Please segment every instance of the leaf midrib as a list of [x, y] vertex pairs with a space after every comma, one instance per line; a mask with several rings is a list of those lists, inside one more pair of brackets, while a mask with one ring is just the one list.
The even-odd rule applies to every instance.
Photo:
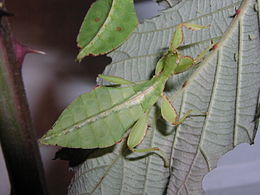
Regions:
[[[229, 37], [232, 33], [236, 26], [237, 26], [240, 19], [245, 13], [245, 11], [247, 8], [249, 4], [249, 0], [245, 0], [241, 2], [239, 2], [240, 6], [240, 14], [235, 17], [221, 39], [218, 44], [218, 48], [213, 51], [212, 52], [205, 60], [201, 65], [201, 66], [192, 76], [189, 81], [190, 84], [195, 77], [194, 75], [198, 74], [199, 70], [200, 72], [201, 67], [205, 66], [207, 61], [213, 57], [214, 57], [214, 54], [220, 49], [223, 44]], [[208, 118], [207, 116], [203, 125], [200, 137], [198, 146], [194, 155], [194, 157], [191, 164], [189, 168], [189, 170], [178, 190], [177, 193], [178, 195], [183, 186], [186, 186], [186, 183], [189, 177], [193, 166], [194, 166], [195, 160], [197, 156], [199, 151], [200, 151], [201, 147], [202, 140], [204, 136], [205, 128], [207, 122], [207, 118]], [[174, 135], [173, 148], [174, 148], [176, 141], [179, 129], [181, 128], [177, 127], [175, 137]], [[207, 159], [206, 158], [205, 154], [201, 155], [204, 157], [206, 162], [208, 163], [209, 169], [211, 169], [210, 165]], [[210, 110], [210, 106], [212, 98], [210, 98], [210, 101], [209, 108]], [[180, 110], [182, 110], [183, 105], [182, 103]], [[213, 84], [213, 92], [215, 88]], [[184, 89], [181, 89], [181, 91], [184, 91]], [[217, 81], [214, 81], [214, 85], [215, 83]], [[213, 78], [216, 79], [216, 76]]]
[[[241, 2], [238, 2], [231, 4], [227, 6], [221, 8], [209, 13], [195, 17], [189, 20], [184, 21], [187, 23], [192, 23], [194, 21], [198, 20], [202, 18], [206, 18], [205, 17], [213, 15], [215, 13], [222, 12], [220, 11], [224, 10], [237, 6], [241, 4]], [[176, 28], [178, 24], [177, 24], [175, 25], [174, 25], [163, 28], [147, 31], [144, 31], [140, 32], [134, 31], [133, 34], [141, 34], [152, 33], [156, 32], [165, 31], [171, 29]], [[189, 0], [191, 1], [193, 0]]]

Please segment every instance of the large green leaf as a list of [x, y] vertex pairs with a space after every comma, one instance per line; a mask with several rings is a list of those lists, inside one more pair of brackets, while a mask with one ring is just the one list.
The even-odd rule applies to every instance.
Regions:
[[[143, 154], [128, 154], [125, 150], [121, 151], [123, 144], [119, 144], [114, 148], [104, 151], [99, 151], [78, 168], [69, 189], [69, 194], [157, 194], [199, 195], [203, 193], [202, 186], [202, 180], [205, 174], [216, 167], [217, 161], [222, 155], [231, 150], [240, 143], [253, 143], [255, 130], [253, 121], [257, 105], [258, 91], [260, 84], [260, 65], [259, 26], [257, 13], [254, 8], [255, 0], [224, 0], [220, 1], [212, 0], [186, 0], [165, 11], [158, 17], [146, 21], [139, 27], [125, 44], [110, 54], [113, 61], [105, 70], [105, 74], [120, 76], [132, 81], [147, 80], [152, 74], [156, 63], [162, 52], [169, 44], [172, 33], [178, 23], [187, 22], [205, 25], [210, 25], [210, 29], [196, 32], [185, 31], [185, 45], [190, 47], [183, 47], [183, 52], [194, 57], [197, 53], [210, 44], [210, 39], [218, 39], [222, 37], [217, 49], [213, 51], [201, 64], [199, 68], [174, 77], [168, 83], [167, 92], [176, 108], [182, 113], [189, 109], [198, 110], [209, 114], [205, 117], [196, 117], [188, 119], [181, 125], [176, 128], [166, 123], [160, 118], [156, 121], [158, 117], [155, 107], [154, 112], [154, 120], [151, 120], [150, 128], [143, 143], [139, 147], [149, 147], [159, 146], [171, 159], [171, 169], [164, 168], [162, 160], [158, 156], [154, 155], [144, 158], [133, 159]], [[240, 16], [234, 18], [229, 16], [234, 15], [236, 9], [240, 7], [242, 1]], [[185, 88], [181, 88], [183, 81], [189, 79]], [[172, 130], [173, 134], [166, 136]]]

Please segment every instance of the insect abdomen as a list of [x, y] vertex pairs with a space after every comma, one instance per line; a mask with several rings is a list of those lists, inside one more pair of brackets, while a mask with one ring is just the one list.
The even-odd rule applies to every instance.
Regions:
[[114, 144], [120, 140], [127, 129], [132, 126], [135, 121], [143, 114], [143, 109], [140, 103], [132, 101], [135, 94], [134, 90], [130, 87], [117, 88], [107, 87], [100, 87], [90, 92], [80, 95], [67, 109], [66, 108], [53, 127], [40, 141], [45, 144], [76, 148], [98, 148], [107, 147]]

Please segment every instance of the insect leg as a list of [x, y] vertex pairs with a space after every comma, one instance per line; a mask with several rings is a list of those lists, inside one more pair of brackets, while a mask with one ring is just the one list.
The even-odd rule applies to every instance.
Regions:
[[195, 24], [187, 23], [180, 23], [182, 24], [178, 24], [172, 38], [172, 42], [171, 40], [169, 51], [170, 50], [175, 53], [177, 52], [177, 49], [183, 41], [184, 40], [183, 27], [185, 27], [189, 29], [194, 31], [203, 29], [208, 28], [208, 26], [204, 26]]
[[174, 72], [174, 74], [178, 74], [184, 72], [190, 68], [192, 66], [197, 64], [201, 61], [203, 60], [203, 59], [206, 55], [213, 47], [216, 44], [214, 43], [213, 43], [210, 45], [200, 53], [199, 53], [195, 59], [191, 58], [193, 57], [188, 56], [184, 56], [180, 58], [179, 63], [178, 63]]
[[193, 57], [188, 56], [184, 56], [180, 58], [179, 63], [178, 63], [174, 72], [174, 74], [178, 74], [184, 72], [190, 68], [192, 66], [197, 64], [201, 61], [202, 61], [206, 54], [212, 49], [215, 44], [216, 43], [213, 43], [210, 45], [200, 53], [199, 53], [195, 59], [191, 58]]
[[162, 95], [161, 109], [161, 113], [163, 118], [170, 123], [174, 125], [178, 125], [182, 123], [190, 114], [192, 111], [193, 110], [189, 110], [180, 118], [175, 109], [171, 103], [165, 95]]
[[120, 77], [114, 76], [105, 75], [99, 74], [98, 77], [109, 82], [122, 85], [131, 85], [136, 83], [133, 82]]
[[165, 166], [166, 167], [170, 166], [165, 153], [161, 151], [160, 150], [158, 147], [149, 148], [139, 149], [135, 149], [136, 146], [140, 144], [144, 137], [145, 136], [148, 124], [149, 112], [146, 113], [144, 113], [144, 114], [135, 124], [132, 128], [128, 137], [127, 144], [128, 147], [131, 151], [136, 152], [149, 152], [158, 151], [161, 153], [155, 153], [157, 154], [164, 160]]
[[183, 24], [178, 24], [180, 25], [177, 25], [175, 32], [174, 31], [173, 36], [171, 41], [169, 50], [170, 50], [175, 53], [177, 52], [177, 48], [179, 47], [182, 42], [184, 37], [183, 36]]
[[128, 138], [127, 143], [127, 147], [128, 145], [129, 149], [135, 152], [148, 152], [158, 150], [158, 148], [143, 149], [139, 150], [140, 149], [135, 149], [133, 148], [140, 144], [144, 137], [145, 136], [148, 124], [149, 112], [146, 113], [144, 113], [144, 115], [135, 123], [130, 132]]
[[192, 57], [186, 56], [184, 56], [180, 58], [179, 62], [176, 67], [174, 71], [174, 74], [178, 74], [184, 72], [190, 68], [194, 63], [194, 59]]
[[162, 71], [164, 67], [164, 58], [165, 60], [164, 56], [162, 57], [161, 57], [157, 63], [155, 71], [155, 75], [159, 75]]

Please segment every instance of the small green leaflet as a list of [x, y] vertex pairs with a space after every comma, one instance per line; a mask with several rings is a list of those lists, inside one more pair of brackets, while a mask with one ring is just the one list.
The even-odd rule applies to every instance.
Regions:
[[84, 19], [77, 38], [77, 45], [81, 48], [80, 52], [77, 57], [80, 62], [85, 56], [94, 55], [94, 56], [104, 54], [109, 52], [121, 45], [129, 36], [138, 24], [138, 21], [135, 10], [133, 0], [98, 0], [94, 3], [93, 3], [87, 14]]

